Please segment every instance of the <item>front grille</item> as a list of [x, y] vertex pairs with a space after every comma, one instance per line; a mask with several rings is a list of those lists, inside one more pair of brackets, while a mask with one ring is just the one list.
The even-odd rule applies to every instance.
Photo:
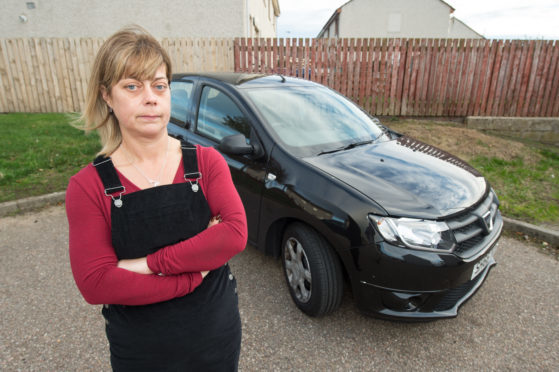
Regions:
[[447, 224], [453, 233], [457, 244], [453, 252], [460, 257], [470, 257], [485, 247], [480, 245], [484, 238], [491, 233], [498, 213], [498, 204], [497, 199], [494, 193], [490, 192], [484, 201], [472, 211], [464, 215], [452, 218], [446, 221]]
[[476, 284], [484, 275], [478, 275], [477, 277], [461, 285], [446, 292], [440, 302], [435, 306], [434, 311], [445, 311], [453, 308], [459, 300], [463, 298]]
[[473, 249], [475, 249], [478, 245], [483, 239], [483, 235], [480, 234], [457, 245], [454, 251], [454, 253], [460, 256], [461, 255], [468, 252]]

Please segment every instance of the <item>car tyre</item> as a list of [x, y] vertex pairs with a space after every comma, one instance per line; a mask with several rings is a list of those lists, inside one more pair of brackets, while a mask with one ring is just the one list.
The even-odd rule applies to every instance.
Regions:
[[341, 265], [339, 260], [332, 248], [323, 237], [310, 227], [300, 223], [294, 223], [287, 228], [284, 234], [282, 245], [282, 260], [285, 277], [292, 298], [298, 308], [308, 315], [318, 317], [335, 311], [340, 305], [343, 293], [343, 278]]

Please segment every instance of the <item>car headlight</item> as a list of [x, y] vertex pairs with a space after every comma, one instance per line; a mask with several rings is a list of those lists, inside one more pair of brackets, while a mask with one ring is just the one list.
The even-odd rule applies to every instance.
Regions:
[[448, 226], [445, 222], [406, 218], [394, 218], [372, 215], [370, 213], [369, 218], [383, 238], [388, 242], [416, 249], [444, 251], [451, 251], [455, 244], [453, 235]]

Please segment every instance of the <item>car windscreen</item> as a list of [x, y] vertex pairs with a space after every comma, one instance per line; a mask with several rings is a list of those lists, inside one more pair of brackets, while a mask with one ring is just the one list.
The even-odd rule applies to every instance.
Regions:
[[286, 149], [296, 156], [305, 157], [338, 150], [348, 146], [375, 140], [383, 134], [381, 127], [369, 116], [353, 103], [341, 95], [325, 87], [319, 86], [303, 87], [281, 86], [279, 87], [262, 87], [245, 90], [248, 96], [265, 120], [267, 125], [272, 133]]

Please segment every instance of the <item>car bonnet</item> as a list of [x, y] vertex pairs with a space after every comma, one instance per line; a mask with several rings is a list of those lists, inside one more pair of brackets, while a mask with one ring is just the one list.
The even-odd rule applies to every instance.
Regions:
[[402, 136], [397, 139], [358, 147], [349, 150], [305, 158], [306, 162], [336, 178], [380, 204], [390, 215], [420, 218], [435, 219], [456, 213], [475, 204], [486, 193], [488, 186], [484, 178], [474, 169], [463, 161], [439, 149], [406, 136]]

